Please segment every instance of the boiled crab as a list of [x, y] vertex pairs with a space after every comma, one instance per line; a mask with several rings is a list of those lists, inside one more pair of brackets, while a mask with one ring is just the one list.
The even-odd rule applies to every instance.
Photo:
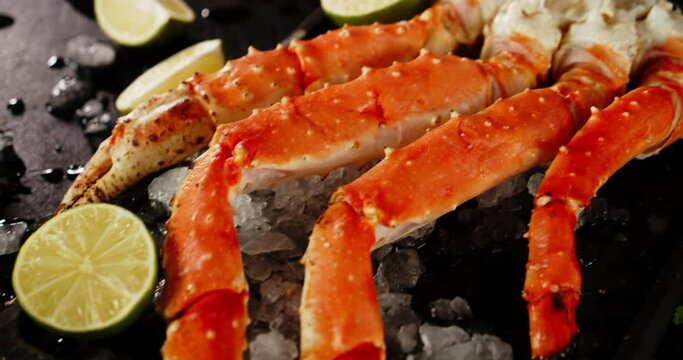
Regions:
[[[176, 199], [163, 252], [167, 286], [159, 308], [171, 322], [164, 350], [165, 357], [240, 358], [245, 344], [247, 286], [241, 268], [240, 250], [232, 224], [230, 202], [237, 193], [267, 187], [296, 176], [324, 173], [342, 165], [362, 163], [380, 156], [385, 148], [401, 148], [421, 136], [425, 130], [449, 122], [402, 149], [387, 152], [386, 159], [364, 176], [335, 192], [329, 209], [314, 229], [305, 259], [306, 279], [302, 302], [302, 357], [314, 359], [347, 358], [384, 358], [384, 347], [369, 257], [370, 250], [428, 222], [510, 176], [551, 159], [596, 109], [606, 106], [625, 88], [633, 61], [638, 58], [638, 39], [651, 53], [652, 62], [643, 62], [643, 68], [662, 62], [667, 81], [661, 81], [660, 72], [648, 78], [667, 89], [677, 86], [676, 59], [680, 46], [658, 25], [660, 18], [672, 19], [671, 10], [656, 4], [644, 22], [653, 36], [637, 37], [635, 19], [650, 10], [651, 3], [621, 4], [618, 10], [610, 3], [517, 1], [504, 4], [489, 27], [482, 62], [425, 52], [414, 61], [365, 72], [356, 80], [322, 89], [302, 97], [288, 98], [239, 122], [219, 126], [210, 149], [195, 162]], [[221, 118], [219, 111], [230, 111], [234, 108], [212, 105], [222, 94], [201, 91], [212, 86], [188, 83], [131, 114], [130, 118], [147, 118], [158, 124], [181, 116], [188, 128], [214, 131], [205, 118]], [[532, 287], [526, 289], [532, 315], [532, 347], [535, 355], [544, 356], [561, 350], [576, 329], [569, 327], [560, 338], [554, 331], [558, 312], [536, 307], [536, 298], [545, 299], [559, 291], [546, 281], [539, 297], [532, 297]], [[79, 185], [86, 185], [80, 194], [67, 199], [67, 204], [103, 200], [122, 190], [128, 181], [102, 181], [109, 173], [116, 180], [115, 158], [108, 159], [101, 156]], [[493, 101], [534, 86], [544, 78], [560, 40], [560, 27], [569, 23], [569, 13], [573, 22], [554, 61], [558, 82], [548, 89], [526, 91], [481, 110]], [[104, 146], [107, 153], [125, 138], [125, 119]], [[255, 72], [259, 80], [264, 68], [250, 66], [239, 73]], [[560, 197], [550, 199], [548, 203], [566, 202], [573, 210], [577, 205]], [[558, 313], [573, 321], [572, 306]], [[254, 94], [248, 91], [242, 99], [249, 102]], [[546, 261], [533, 252], [530, 260]], [[565, 292], [575, 298], [578, 287]], [[426, 184], [423, 178], [427, 173], [435, 173]], [[138, 176], [154, 167], [145, 165]], [[147, 135], [142, 130], [131, 141]], [[680, 99], [673, 97], [674, 111]], [[672, 130], [665, 136], [681, 136]], [[270, 82], [277, 89], [280, 83]]]

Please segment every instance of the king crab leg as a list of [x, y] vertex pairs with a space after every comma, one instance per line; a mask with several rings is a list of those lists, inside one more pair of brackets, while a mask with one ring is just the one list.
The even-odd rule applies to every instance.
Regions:
[[[260, 111], [241, 121], [223, 125], [218, 129], [209, 150], [197, 160], [177, 195], [168, 225], [168, 236], [164, 244], [164, 266], [167, 282], [159, 307], [165, 318], [172, 321], [163, 353], [168, 358], [188, 352], [179, 348], [187, 335], [195, 345], [201, 338], [203, 347], [211, 348], [219, 338], [205, 334], [220, 334], [202, 321], [191, 321], [187, 318], [203, 313], [225, 321], [224, 326], [237, 325], [235, 332], [219, 332], [227, 337], [240, 333], [239, 348], [243, 349], [246, 312], [226, 308], [245, 304], [238, 301], [212, 308], [212, 312], [195, 310], [203, 299], [219, 291], [247, 299], [248, 291], [242, 271], [238, 245], [229, 204], [238, 192], [260, 189], [297, 176], [326, 173], [340, 166], [361, 163], [381, 156], [384, 146], [400, 147], [420, 136], [429, 128], [436, 126], [454, 110], [460, 113], [474, 113], [499, 97], [519, 92], [535, 85], [550, 67], [550, 59], [560, 40], [560, 33], [551, 14], [536, 1], [510, 4], [493, 22], [492, 33], [484, 47], [490, 58], [481, 62], [451, 56], [426, 53], [412, 62], [395, 64], [387, 68], [370, 70], [354, 81], [328, 87], [304, 96], [292, 98]], [[370, 336], [381, 339], [381, 328], [348, 328], [361, 340], [371, 330]], [[538, 27], [528, 35], [509, 25], [510, 20], [532, 23]], [[383, 354], [383, 349], [370, 346], [355, 355]], [[305, 358], [328, 358], [326, 352], [304, 353]], [[328, 349], [336, 351], [338, 344], [330, 343]], [[223, 355], [232, 359], [235, 353]], [[191, 332], [185, 326], [195, 326]]]
[[577, 211], [587, 206], [598, 190], [619, 168], [638, 155], [650, 156], [683, 136], [682, 107], [683, 97], [683, 18], [660, 6], [655, 6], [643, 23], [640, 33], [653, 37], [668, 31], [671, 35], [665, 42], [655, 39], [644, 66], [645, 74], [639, 87], [616, 100], [606, 108], [593, 114], [586, 124], [559, 153], [549, 168], [537, 194], [529, 228], [529, 257], [524, 295], [528, 304], [532, 353], [538, 357], [548, 357], [563, 350], [577, 331], [575, 308], [579, 301], [581, 286], [581, 275], [575, 252], [574, 229]]
[[[304, 358], [333, 358], [348, 356], [352, 358], [383, 359], [384, 346], [376, 295], [372, 283], [371, 249], [384, 245], [452, 210], [460, 204], [509, 178], [553, 158], [562, 144], [568, 143], [575, 131], [588, 117], [590, 106], [605, 106], [626, 86], [631, 61], [636, 55], [630, 52], [636, 42], [635, 24], [632, 16], [617, 23], [606, 9], [598, 8], [585, 24], [575, 25], [570, 31], [560, 52], [558, 68], [564, 73], [552, 88], [532, 90], [499, 101], [477, 114], [457, 117], [403, 148], [389, 152], [384, 160], [355, 181], [341, 188], [332, 196], [330, 208], [323, 214], [313, 231], [304, 260], [306, 274], [301, 304], [302, 352]], [[613, 34], [620, 34], [624, 47], [614, 46]]]
[[212, 137], [217, 125], [245, 118], [255, 109], [264, 108], [287, 96], [293, 96], [319, 89], [326, 83], [343, 83], [359, 76], [364, 66], [379, 68], [388, 66], [397, 61], [407, 61], [416, 57], [422, 48], [438, 53], [449, 53], [459, 44], [471, 44], [477, 39], [484, 25], [489, 22], [501, 2], [496, 0], [442, 0], [411, 20], [394, 24], [353, 27], [344, 27], [309, 40], [292, 42], [289, 47], [262, 52], [252, 48], [246, 56], [228, 62], [217, 74], [198, 74], [182, 83], [177, 89], [153, 98], [119, 119], [110, 138], [103, 141], [83, 172], [70, 187], [59, 206], [59, 210], [84, 203], [108, 201], [144, 177], [177, 163], [205, 146]]

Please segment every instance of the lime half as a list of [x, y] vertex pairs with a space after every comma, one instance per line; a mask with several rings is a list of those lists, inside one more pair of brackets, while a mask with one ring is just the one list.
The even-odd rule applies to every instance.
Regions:
[[95, 338], [119, 332], [132, 323], [151, 302], [157, 275], [156, 247], [153, 240], [142, 221], [132, 213], [120, 207], [107, 204], [90, 204], [68, 210], [55, 216], [33, 233], [19, 251], [12, 275], [12, 282], [19, 304], [29, 316], [42, 326], [64, 334]]
[[144, 102], [155, 95], [174, 88], [182, 81], [191, 76], [196, 72], [203, 73], [209, 73], [217, 71], [224, 65], [225, 61], [223, 54], [221, 40], [208, 40], [189, 47], [175, 54], [149, 69], [132, 82], [118, 97], [115, 104], [117, 109], [122, 113], [126, 113], [130, 111], [137, 105]]
[[142, 46], [162, 42], [177, 34], [195, 19], [195, 15], [192, 9], [181, 0], [95, 0], [94, 4], [97, 23], [103, 32], [112, 40], [122, 45], [129, 46]]
[[386, 23], [407, 19], [424, 9], [431, 2], [428, 0], [321, 0], [321, 6], [325, 13], [338, 25], [346, 24], [355, 25], [371, 24], [375, 22]]

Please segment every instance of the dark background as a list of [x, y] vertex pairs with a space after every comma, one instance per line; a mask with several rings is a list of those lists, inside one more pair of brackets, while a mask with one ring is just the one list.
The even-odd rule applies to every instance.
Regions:
[[[633, 161], [618, 173], [598, 194], [600, 198], [590, 209], [592, 222], [577, 233], [578, 249], [585, 277], [583, 297], [578, 316], [582, 332], [567, 356], [571, 358], [666, 359], [683, 359], [683, 330], [671, 323], [673, 308], [680, 303], [683, 286], [683, 190], [683, 146], [678, 143], [647, 161]], [[0, 0], [0, 13], [11, 16], [15, 23], [0, 30], [0, 99], [3, 104], [12, 97], [22, 97], [27, 109], [21, 116], [13, 116], [4, 107], [0, 108], [0, 130], [14, 133], [16, 151], [28, 169], [20, 181], [28, 193], [16, 195], [14, 201], [0, 204], [0, 219], [22, 219], [38, 223], [51, 213], [70, 183], [66, 178], [55, 184], [45, 181], [39, 174], [46, 168], [65, 168], [71, 164], [85, 164], [91, 154], [93, 143], [83, 133], [80, 124], [72, 119], [55, 117], [44, 110], [50, 90], [60, 77], [74, 74], [70, 68], [51, 69], [45, 64], [51, 55], [61, 55], [68, 40], [82, 33], [105, 40], [93, 19], [91, 1], [29, 0]], [[476, 330], [494, 333], [512, 344], [517, 358], [529, 358], [526, 311], [520, 296], [526, 259], [526, 242], [522, 239], [508, 239], [501, 235], [486, 234], [499, 242], [486, 242], [479, 250], [467, 245], [476, 227], [461, 220], [476, 207], [471, 201], [439, 221], [437, 231], [420, 251], [428, 271], [413, 292], [418, 309], [433, 298], [462, 296], [469, 300], [477, 320], [471, 326]], [[148, 49], [117, 48], [118, 59], [113, 68], [95, 78], [99, 94], [111, 99], [145, 69], [188, 45], [211, 38], [223, 38], [226, 58], [242, 56], [250, 44], [262, 49], [272, 48], [315, 8], [317, 1], [235, 0], [213, 1], [189, 1], [197, 14], [197, 20], [181, 38], [166, 46]], [[0, 357], [33, 359], [38, 358], [157, 358], [164, 332], [164, 324], [151, 312], [126, 333], [102, 343], [81, 343], [47, 334], [22, 317], [15, 304], [0, 311]], [[12, 294], [9, 282], [13, 256], [1, 256], [0, 261], [0, 301], [8, 300]], [[479, 213], [488, 222], [508, 210], [503, 207]], [[531, 198], [526, 194], [519, 210], [527, 221]], [[653, 221], [667, 224], [663, 232], [652, 232]], [[202, 8], [213, 10], [207, 19], [199, 15]], [[324, 22], [317, 29], [318, 33], [331, 25]], [[616, 211], [626, 217], [611, 216]]]

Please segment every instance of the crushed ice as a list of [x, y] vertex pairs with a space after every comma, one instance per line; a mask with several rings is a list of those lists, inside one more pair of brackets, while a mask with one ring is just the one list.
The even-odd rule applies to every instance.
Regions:
[[298, 354], [296, 343], [289, 339], [286, 339], [283, 335], [276, 331], [271, 331], [271, 332], [258, 335], [249, 345], [250, 351], [250, 356], [251, 360], [292, 360], [296, 358]]
[[[405, 248], [389, 254], [385, 256], [379, 267], [375, 276], [376, 281], [382, 281], [387, 283], [378, 287], [378, 291], [386, 289], [392, 292], [402, 292], [416, 285], [423, 270], [417, 251], [415, 249]], [[378, 278], [383, 280], [377, 280]]]
[[527, 182], [524, 174], [514, 176], [495, 187], [483, 193], [476, 198], [480, 207], [492, 207], [497, 205], [503, 199], [511, 197], [524, 191]]
[[430, 303], [429, 307], [432, 318], [445, 322], [452, 322], [456, 320], [462, 320], [472, 318], [472, 313], [468, 303], [466, 300], [460, 297], [456, 297], [452, 300], [444, 299], [438, 299]]
[[97, 68], [101, 68], [109, 66], [113, 64], [116, 57], [116, 53], [114, 47], [106, 43], [85, 35], [80, 35], [67, 42], [65, 55], [69, 59], [82, 66]]
[[[354, 168], [342, 168], [334, 171], [325, 177], [311, 176], [286, 182], [271, 189], [238, 195], [231, 202], [234, 220], [243, 255], [246, 273], [252, 293], [249, 303], [249, 315], [252, 322], [249, 328], [251, 359], [288, 359], [297, 357], [297, 345], [299, 341], [299, 323], [298, 314], [304, 275], [303, 266], [298, 262], [306, 248], [309, 235], [318, 216], [326, 209], [329, 197], [336, 188], [357, 178], [362, 172]], [[279, 350], [281, 346], [285, 346], [284, 350]]]
[[20, 243], [28, 227], [27, 223], [22, 221], [12, 223], [8, 223], [4, 221], [0, 221], [0, 255], [12, 254], [18, 252], [20, 247]]
[[545, 174], [543, 173], [538, 172], [531, 175], [526, 185], [528, 193], [533, 196], [536, 196], [537, 193]]
[[[326, 209], [330, 195], [336, 188], [357, 178], [364, 171], [353, 168], [340, 168], [325, 177], [311, 176], [295, 180], [276, 186], [272, 189], [237, 195], [232, 202], [234, 221], [242, 248], [245, 273], [250, 285], [249, 315], [251, 323], [248, 329], [250, 359], [295, 359], [298, 355], [299, 331], [300, 327], [298, 313], [305, 270], [299, 261], [307, 245], [309, 235], [318, 217]], [[436, 227], [433, 222], [412, 232], [399, 242], [381, 247], [373, 252], [372, 258], [377, 267], [374, 279], [384, 328], [388, 359], [439, 359], [512, 359], [512, 351], [510, 346], [494, 336], [472, 334], [454, 324], [474, 317], [467, 301], [459, 297], [451, 299], [438, 299], [429, 303], [427, 318], [422, 318], [413, 308], [411, 291], [419, 282], [424, 270], [418, 250]], [[167, 171], [152, 181], [148, 189], [150, 201], [168, 211], [169, 203], [187, 173], [187, 168], [178, 168]], [[527, 183], [525, 177], [517, 177], [478, 200], [482, 206], [490, 206], [523, 191]], [[486, 228], [502, 225], [501, 231], [511, 231], [520, 236], [525, 227], [513, 217], [508, 219], [504, 215]], [[445, 328], [427, 321], [451, 325]]]
[[91, 96], [94, 90], [92, 83], [86, 80], [63, 75], [53, 87], [50, 94], [47, 106], [48, 111], [54, 114], [61, 115], [67, 115], [83, 105]]
[[182, 182], [187, 175], [189, 171], [187, 167], [179, 167], [177, 168], [171, 169], [165, 172], [153, 179], [148, 187], [148, 197], [153, 206], [161, 206], [166, 212], [170, 213], [170, 203], [173, 197], [179, 188]]

